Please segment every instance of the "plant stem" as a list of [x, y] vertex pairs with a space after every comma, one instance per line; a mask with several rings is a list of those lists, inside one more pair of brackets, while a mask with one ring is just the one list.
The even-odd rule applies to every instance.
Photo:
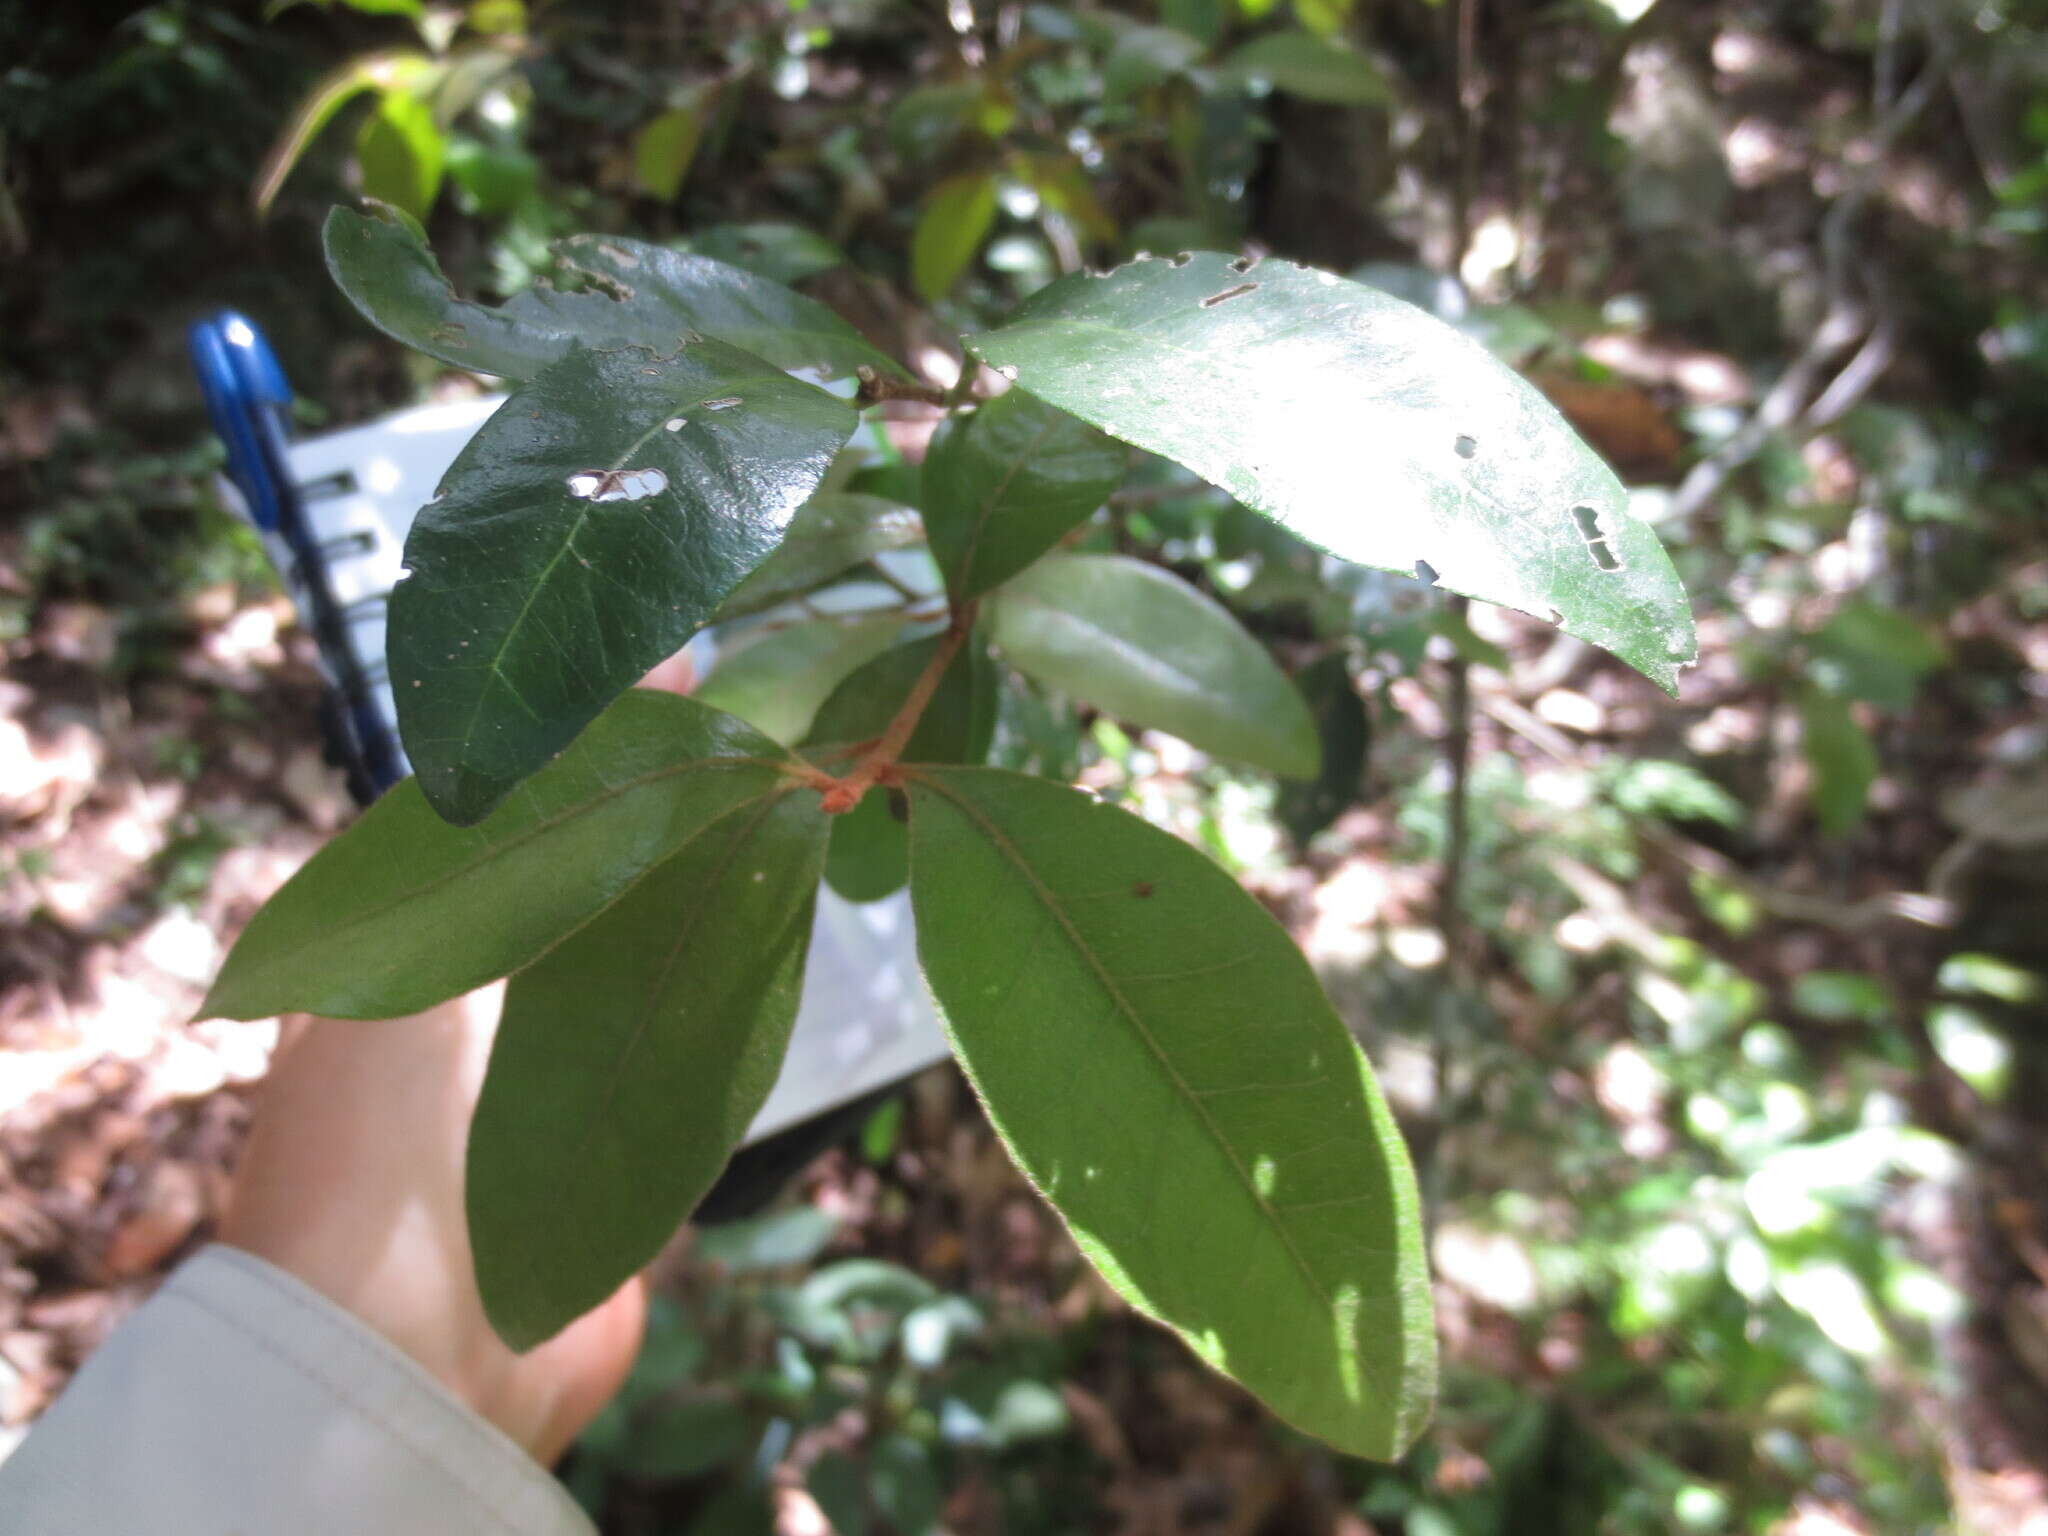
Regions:
[[941, 407], [949, 405], [948, 391], [917, 381], [885, 375], [871, 366], [863, 365], [857, 369], [859, 388], [855, 403], [862, 408], [885, 400], [910, 400]]
[[915, 730], [947, 670], [973, 627], [974, 603], [954, 610], [944, 639], [880, 738], [855, 764], [851, 772], [822, 786], [822, 807], [827, 814], [841, 814], [854, 810], [869, 788], [889, 775]]

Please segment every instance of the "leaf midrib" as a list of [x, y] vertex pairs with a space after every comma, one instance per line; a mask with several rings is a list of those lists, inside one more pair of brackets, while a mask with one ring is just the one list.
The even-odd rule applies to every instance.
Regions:
[[1235, 1150], [1198, 1095], [1194, 1093], [1107, 968], [1009, 836], [973, 804], [927, 771], [905, 766], [905, 778], [948, 801], [981, 832], [1021, 875], [1109, 996], [1116, 1010], [1128, 1021], [1223, 1154], [1253, 1204], [1279, 1238], [1287, 1254], [1319, 1303], [1328, 1308], [1333, 1304], [1329, 1292], [1295, 1243], [1291, 1231], [1278, 1212], [1262, 1195]]
[[[714, 899], [731, 867], [771, 813], [799, 787], [791, 784], [739, 805], [700, 827], [661, 862], [681, 857], [692, 845], [718, 827], [738, 819], [750, 806], [757, 807], [751, 819], [733, 835], [697, 899], [679, 922], [674, 940], [647, 989], [639, 1015], [626, 1042], [614, 1056], [600, 1102], [587, 1117], [574, 1149], [554, 1163], [559, 1172], [541, 1209], [587, 1209], [584, 1204], [567, 1199], [567, 1192], [581, 1181], [580, 1167], [601, 1125], [606, 1121], [629, 1062], [636, 1055], [646, 1038], [679, 958], [706, 917], [718, 905]], [[523, 1250], [529, 1255], [526, 1270], [529, 1282], [540, 1269], [540, 1246], [532, 1245]]]
[[[576, 498], [584, 503], [551, 559], [530, 584], [524, 601], [493, 650], [484, 669], [502, 684], [510, 696], [538, 720], [542, 719], [501, 665], [524, 626], [534, 606], [564, 560], [573, 552], [575, 540], [600, 504], [595, 499]], [[734, 380], [719, 381], [687, 404], [671, 399], [664, 407], [664, 413], [694, 409], [712, 397], [708, 389], [716, 388], [721, 394], [763, 383], [788, 382], [788, 375], [753, 374]], [[479, 686], [460, 734], [447, 739], [457, 743], [459, 760], [467, 763], [489, 688]], [[618, 471], [664, 428], [669, 415], [663, 414], [606, 466], [608, 472]], [[680, 475], [663, 490], [686, 514], [690, 508], [683, 500]]]

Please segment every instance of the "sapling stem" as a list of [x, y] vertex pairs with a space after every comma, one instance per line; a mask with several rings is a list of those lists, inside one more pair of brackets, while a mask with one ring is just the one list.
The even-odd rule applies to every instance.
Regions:
[[852, 811], [872, 786], [889, 781], [897, 763], [949, 667], [972, 630], [976, 605], [971, 602], [954, 608], [943, 640], [882, 735], [857, 759], [849, 773], [836, 777], [805, 765], [797, 774], [802, 782], [821, 791], [822, 807], [829, 815]]

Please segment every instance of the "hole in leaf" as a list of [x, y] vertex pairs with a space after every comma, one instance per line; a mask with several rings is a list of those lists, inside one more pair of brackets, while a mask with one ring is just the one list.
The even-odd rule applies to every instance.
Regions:
[[669, 482], [664, 472], [656, 467], [639, 469], [579, 472], [568, 476], [567, 487], [573, 496], [594, 502], [637, 501], [657, 494], [666, 489]]
[[1167, 258], [1168, 264], [1175, 268], [1183, 267], [1191, 261], [1192, 253], [1184, 251]]
[[1470, 459], [1476, 455], [1477, 445], [1476, 439], [1468, 435], [1459, 435], [1455, 441], [1454, 447], [1456, 452], [1461, 458]]
[[687, 418], [678, 416], [668, 419], [665, 423], [665, 430], [672, 432], [680, 431], [687, 423]]
[[1256, 263], [1256, 258], [1249, 256], [1241, 256], [1228, 263], [1230, 270], [1242, 274], [1250, 271]]
[[1604, 571], [1620, 570], [1622, 564], [1610, 547], [1600, 526], [1597, 510], [1584, 504], [1572, 508], [1572, 516], [1597, 566]]
[[704, 409], [712, 411], [723, 411], [743, 404], [742, 397], [722, 397], [704, 401]]
[[1256, 291], [1260, 285], [1254, 282], [1238, 285], [1207, 297], [1200, 301], [1200, 307], [1210, 308], [1232, 299]]
[[1426, 583], [1433, 584], [1438, 580], [1438, 573], [1427, 561], [1419, 560], [1415, 563], [1414, 574], [1417, 579]]

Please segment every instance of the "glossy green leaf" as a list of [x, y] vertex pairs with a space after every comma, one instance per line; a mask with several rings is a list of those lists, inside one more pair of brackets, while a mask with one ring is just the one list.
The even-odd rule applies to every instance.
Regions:
[[829, 617], [759, 634], [721, 654], [711, 675], [696, 692], [700, 700], [740, 718], [776, 741], [793, 744], [805, 737], [820, 706], [849, 674], [891, 645], [902, 628], [901, 614], [893, 612], [874, 615]]
[[1006, 661], [1028, 675], [1123, 719], [1170, 732], [1202, 750], [1297, 778], [1317, 773], [1319, 749], [1315, 725], [1300, 694], [1263, 649], [1222, 606], [1157, 566], [1120, 556], [1059, 554], [1046, 557], [990, 596], [984, 610], [991, 640]]
[[722, 621], [769, 608], [833, 580], [881, 553], [911, 547], [923, 540], [923, 527], [917, 511], [885, 498], [857, 493], [835, 492], [816, 495], [794, 515], [779, 547], [721, 603], [717, 617]]
[[513, 394], [464, 449], [414, 523], [404, 551], [410, 574], [392, 593], [389, 650], [402, 739], [430, 803], [451, 821], [475, 822], [564, 745], [620, 692], [681, 646], [742, 578], [771, 552], [857, 422], [851, 407], [723, 343], [705, 338], [665, 356], [641, 349], [574, 351]]
[[376, 111], [366, 119], [357, 139], [357, 155], [365, 195], [424, 220], [437, 198], [445, 167], [447, 142], [427, 102], [407, 93], [391, 91], [382, 95]]
[[1318, 103], [1350, 106], [1374, 105], [1389, 100], [1389, 92], [1379, 68], [1369, 57], [1304, 30], [1272, 33], [1253, 40], [1232, 53], [1223, 67], [1226, 76], [1245, 81], [1261, 81], [1280, 92]]
[[783, 789], [742, 805], [700, 831], [607, 911], [512, 979], [470, 1135], [465, 1192], [479, 1287], [493, 1326], [516, 1350], [533, 1347], [600, 1302], [651, 1259], [715, 1181], [780, 1071], [799, 997], [827, 828], [816, 795]]
[[668, 108], [643, 124], [634, 136], [632, 148], [636, 190], [647, 196], [665, 202], [674, 201], [695, 156], [703, 129], [703, 114], [689, 105]]
[[981, 595], [1021, 571], [1099, 507], [1124, 475], [1129, 450], [1085, 423], [1015, 389], [987, 402], [971, 415], [951, 420], [929, 450], [923, 478], [923, 506], [930, 545], [955, 603]]
[[647, 345], [666, 352], [694, 333], [752, 352], [783, 369], [813, 368], [828, 377], [850, 374], [863, 364], [896, 374], [902, 370], [826, 307], [755, 273], [711, 259], [617, 237], [577, 236], [556, 244], [558, 286], [530, 288], [496, 309], [457, 298], [418, 229], [374, 205], [368, 214], [337, 206], [328, 216], [323, 234], [329, 272], [366, 319], [396, 339], [456, 367], [517, 379], [531, 378], [579, 342], [588, 347]]
[[913, 232], [911, 250], [911, 269], [914, 288], [927, 302], [937, 302], [950, 292], [994, 225], [998, 183], [990, 173], [972, 173], [950, 178], [937, 184], [928, 195]]
[[796, 224], [759, 222], [715, 225], [694, 232], [686, 244], [689, 250], [783, 284], [795, 283], [845, 264], [846, 253], [824, 236]]
[[513, 971], [592, 917], [708, 822], [775, 786], [784, 751], [746, 726], [693, 700], [634, 689], [598, 718], [568, 751], [529, 780], [520, 796], [473, 828], [451, 827], [432, 811], [414, 780], [396, 786], [321, 850], [256, 914], [232, 950], [202, 1009], [204, 1016], [254, 1019], [295, 1010], [342, 1018], [387, 1018], [413, 1013]]
[[1621, 483], [1536, 390], [1472, 341], [1414, 307], [1334, 275], [1271, 259], [1255, 264], [1202, 254], [1135, 262], [1102, 277], [1074, 275], [1032, 297], [1005, 328], [968, 338], [969, 350], [1047, 401], [1146, 449], [1178, 461], [1338, 557], [1409, 574], [1424, 561], [1444, 588], [1544, 616], [1556, 611], [1565, 630], [1607, 648], [1669, 690], [1695, 647], [1685, 592], [1653, 532], [1631, 514]]
[[1875, 748], [1846, 701], [1811, 686], [1802, 692], [1800, 699], [1803, 750], [1812, 778], [1810, 794], [1820, 828], [1825, 835], [1838, 838], [1854, 830], [1864, 817], [1870, 789], [1880, 770]]
[[1275, 920], [1205, 855], [1133, 815], [1062, 786], [987, 769], [920, 769], [911, 780], [912, 890], [920, 958], [956, 1052], [1014, 1159], [1067, 1223], [1082, 1251], [1135, 1307], [1173, 1328], [1203, 1360], [1247, 1386], [1288, 1422], [1349, 1452], [1392, 1460], [1426, 1420], [1434, 1390], [1435, 1349], [1416, 1188], [1401, 1139], [1368, 1067], [1301, 955]]

